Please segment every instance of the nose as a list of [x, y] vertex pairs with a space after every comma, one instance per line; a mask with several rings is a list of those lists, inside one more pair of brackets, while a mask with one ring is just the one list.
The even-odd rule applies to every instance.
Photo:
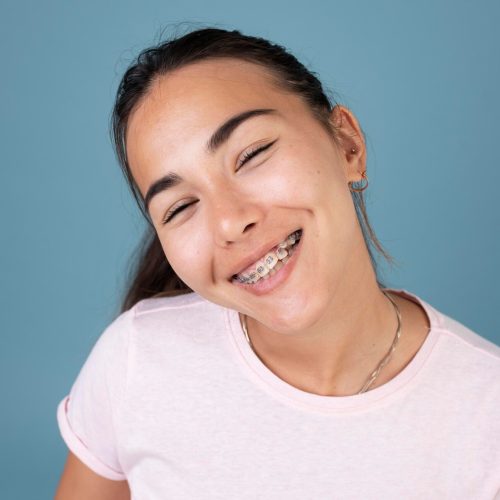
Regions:
[[257, 227], [263, 216], [262, 208], [244, 194], [228, 186], [217, 193], [211, 206], [210, 216], [215, 240], [218, 245], [225, 247], [243, 238], [247, 238], [250, 233]]

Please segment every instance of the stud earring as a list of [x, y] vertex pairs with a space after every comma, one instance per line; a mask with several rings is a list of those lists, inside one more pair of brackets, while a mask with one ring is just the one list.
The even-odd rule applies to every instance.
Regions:
[[350, 154], [355, 154], [357, 151], [358, 150], [354, 147], [352, 147], [350, 152], [352, 153]]

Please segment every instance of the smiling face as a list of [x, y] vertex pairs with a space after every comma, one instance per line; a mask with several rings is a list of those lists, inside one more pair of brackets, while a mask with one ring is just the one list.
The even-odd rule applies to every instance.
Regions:
[[[359, 281], [369, 261], [347, 182], [359, 180], [365, 162], [364, 147], [356, 121], [345, 108], [337, 108], [332, 120], [342, 119], [340, 133], [346, 137], [341, 146], [326, 131], [299, 96], [276, 89], [263, 67], [234, 59], [220, 59], [194, 63], [157, 79], [130, 118], [126, 137], [128, 160], [135, 180], [143, 196], [147, 197], [149, 212], [165, 254], [174, 271], [189, 287], [212, 302], [243, 312], [269, 328], [278, 331], [296, 331], [316, 323], [328, 310], [339, 286], [347, 280]], [[233, 277], [297, 229], [302, 229], [300, 248], [280, 271], [266, 282], [277, 282], [267, 290], [234, 282]], [[261, 110], [241, 117], [229, 133], [217, 135], [208, 149], [207, 143], [217, 129], [230, 118], [254, 110]], [[162, 186], [169, 185], [168, 189], [151, 188], [156, 182], [168, 175]], [[355, 155], [350, 152], [353, 145], [359, 150]]]

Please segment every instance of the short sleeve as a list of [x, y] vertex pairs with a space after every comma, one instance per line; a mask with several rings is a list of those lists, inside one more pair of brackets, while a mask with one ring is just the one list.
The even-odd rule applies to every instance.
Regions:
[[60, 401], [57, 408], [57, 420], [61, 436], [70, 450], [84, 463], [97, 474], [112, 480], [125, 480], [126, 476], [120, 463], [117, 439], [117, 415], [125, 394], [127, 369], [128, 346], [134, 308], [122, 314], [107, 327], [96, 342], [71, 388], [69, 394]]

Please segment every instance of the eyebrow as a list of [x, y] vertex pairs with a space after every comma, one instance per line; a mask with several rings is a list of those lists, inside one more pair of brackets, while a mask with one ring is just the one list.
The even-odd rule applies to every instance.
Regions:
[[170, 172], [156, 181], [150, 186], [145, 197], [144, 201], [145, 209], [149, 214], [149, 206], [153, 197], [162, 192], [179, 184], [184, 180], [177, 173]]
[[[280, 114], [276, 109], [267, 108], [246, 110], [231, 117], [218, 127], [207, 142], [205, 148], [209, 154], [213, 154], [226, 142], [237, 127], [252, 117], [263, 115]], [[149, 206], [153, 197], [164, 191], [180, 184], [184, 178], [173, 172], [169, 172], [164, 176], [152, 183], [147, 192], [144, 199], [144, 204], [147, 212], [149, 213]]]
[[277, 114], [279, 112], [274, 109], [251, 109], [253, 110], [248, 110], [233, 116], [226, 121], [213, 133], [206, 146], [206, 150], [212, 154], [223, 144], [228, 140], [230, 136], [237, 127], [248, 119], [256, 116], [273, 114]]

